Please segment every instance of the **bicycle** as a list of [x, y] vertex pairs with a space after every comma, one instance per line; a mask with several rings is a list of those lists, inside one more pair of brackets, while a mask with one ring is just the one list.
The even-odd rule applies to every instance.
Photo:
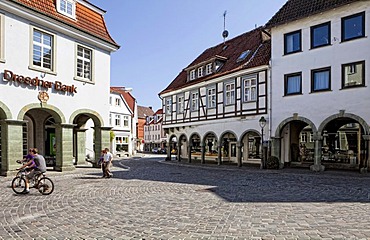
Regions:
[[[38, 189], [40, 193], [44, 195], [48, 195], [52, 193], [54, 190], [54, 184], [52, 180], [50, 178], [46, 177], [44, 173], [38, 172], [40, 173], [35, 173], [34, 177], [33, 178], [29, 180], [30, 188], [34, 188]], [[12, 181], [11, 187], [16, 194], [22, 194], [26, 192], [26, 177], [27, 173], [26, 169], [21, 169], [17, 174], [17, 175]]]

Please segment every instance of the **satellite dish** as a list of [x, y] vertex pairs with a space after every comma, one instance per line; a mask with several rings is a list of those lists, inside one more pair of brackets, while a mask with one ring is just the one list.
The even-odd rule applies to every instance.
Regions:
[[223, 38], [227, 38], [229, 33], [228, 32], [227, 30], [224, 30], [222, 34]]

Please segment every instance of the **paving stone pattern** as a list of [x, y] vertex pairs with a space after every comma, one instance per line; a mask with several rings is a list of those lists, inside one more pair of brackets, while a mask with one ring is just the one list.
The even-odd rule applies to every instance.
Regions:
[[110, 179], [101, 179], [101, 170], [84, 167], [68, 173], [50, 172], [46, 173], [55, 183], [55, 190], [50, 196], [43, 196], [34, 189], [27, 195], [15, 195], [10, 187], [11, 178], [0, 177], [1, 192], [0, 197], [0, 239], [213, 239], [370, 239], [370, 176], [353, 172], [328, 172], [316, 173], [300, 169], [266, 170], [249, 167], [238, 168], [235, 166], [199, 165], [180, 163], [174, 161], [166, 162], [161, 158], [142, 158], [114, 160], [114, 177]]

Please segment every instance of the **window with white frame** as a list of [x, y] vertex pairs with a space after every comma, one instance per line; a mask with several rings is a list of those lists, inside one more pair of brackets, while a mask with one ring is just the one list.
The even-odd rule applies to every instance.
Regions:
[[178, 96], [177, 107], [177, 113], [179, 114], [184, 112], [184, 96]]
[[198, 78], [203, 76], [203, 67], [199, 67], [197, 70], [197, 76]]
[[110, 97], [109, 100], [109, 104], [112, 105], [112, 97]]
[[235, 102], [235, 83], [231, 82], [225, 84], [225, 104], [227, 105], [234, 104]]
[[310, 136], [309, 134], [310, 138], [309, 136], [309, 142], [312, 142], [310, 143], [314, 142], [314, 139], [313, 132], [310, 132]]
[[119, 98], [115, 98], [115, 106], [121, 106], [121, 100]]
[[168, 115], [172, 113], [172, 103], [171, 98], [166, 98], [165, 103], [165, 105], [166, 109], [165, 107], [166, 113], [166, 115]]
[[255, 101], [257, 100], [257, 81], [256, 76], [249, 76], [243, 78], [244, 92], [244, 97], [243, 95], [244, 102]]
[[78, 79], [86, 81], [92, 81], [92, 50], [79, 45], [77, 47], [76, 70], [76, 74]]
[[199, 106], [199, 101], [198, 96], [199, 98], [198, 92], [194, 92], [192, 93], [191, 94], [191, 111], [197, 111]]
[[109, 114], [109, 125], [112, 126], [112, 114]]
[[62, 14], [72, 18], [75, 18], [75, 14], [76, 4], [75, 0], [57, 0], [57, 11]]
[[190, 80], [194, 80], [195, 78], [195, 70], [191, 70], [189, 74], [189, 78]]
[[115, 117], [115, 126], [121, 126], [121, 116], [118, 114], [116, 114]]
[[208, 75], [212, 73], [212, 71], [213, 63], [210, 63], [206, 65], [206, 75]]
[[300, 142], [306, 143], [307, 141], [307, 132], [302, 132], [300, 138]]
[[207, 91], [207, 108], [215, 108], [216, 106], [216, 88], [214, 87], [210, 88], [208, 88]]
[[41, 31], [37, 29], [33, 28], [32, 54], [32, 67], [40, 68], [46, 71], [54, 71], [53, 67], [54, 65], [54, 36], [45, 32]]
[[129, 125], [129, 116], [123, 116], [123, 126], [128, 127]]

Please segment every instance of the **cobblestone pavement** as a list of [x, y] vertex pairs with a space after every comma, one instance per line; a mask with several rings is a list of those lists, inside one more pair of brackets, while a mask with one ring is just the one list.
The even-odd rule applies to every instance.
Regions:
[[9, 186], [11, 178], [0, 177], [1, 194], [0, 199], [0, 239], [370, 239], [370, 176], [352, 172], [330, 172], [316, 173], [299, 169], [265, 170], [254, 168], [230, 166], [197, 166], [171, 161], [166, 163], [160, 158], [139, 158], [115, 160], [113, 169], [114, 177], [110, 179], [102, 179], [100, 169], [82, 167], [72, 172], [67, 173], [47, 172], [57, 188], [50, 196], [43, 196], [34, 189], [28, 195], [15, 195]]

